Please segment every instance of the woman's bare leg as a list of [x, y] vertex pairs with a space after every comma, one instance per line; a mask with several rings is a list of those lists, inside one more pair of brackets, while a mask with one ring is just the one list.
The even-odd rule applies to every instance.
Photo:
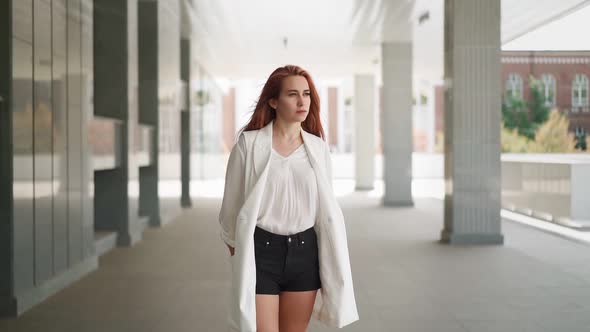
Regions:
[[280, 293], [279, 298], [279, 322], [280, 332], [305, 332], [308, 326], [311, 316], [316, 297], [317, 290], [311, 290], [313, 291], [290, 292], [285, 291]]
[[261, 294], [256, 294], [256, 316], [257, 332], [279, 332], [279, 295]]

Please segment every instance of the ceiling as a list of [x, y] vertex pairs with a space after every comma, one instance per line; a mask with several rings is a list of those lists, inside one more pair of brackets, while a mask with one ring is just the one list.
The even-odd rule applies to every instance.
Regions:
[[[374, 73], [378, 68], [380, 59], [380, 43], [386, 41], [403, 41], [414, 39], [415, 43], [422, 43], [419, 53], [442, 58], [442, 25], [444, 0], [300, 0], [296, 1], [278, 0], [236, 1], [202, 0], [185, 1], [185, 8], [192, 8], [189, 15], [196, 42], [194, 46], [195, 58], [216, 76], [229, 78], [250, 77], [265, 78], [275, 67], [289, 63], [301, 65], [317, 75], [328, 76], [342, 76], [354, 73]], [[590, 4], [590, 0], [502, 0], [502, 43], [511, 41], [528, 32]], [[422, 30], [418, 26], [418, 17], [429, 14], [430, 29], [422, 29], [427, 35], [416, 39], [415, 33]]]

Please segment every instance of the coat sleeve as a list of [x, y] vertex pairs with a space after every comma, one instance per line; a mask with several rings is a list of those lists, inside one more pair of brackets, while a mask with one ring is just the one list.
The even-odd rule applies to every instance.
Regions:
[[244, 202], [245, 180], [245, 167], [246, 145], [244, 135], [240, 135], [238, 141], [231, 150], [227, 166], [225, 178], [225, 184], [221, 208], [219, 216], [219, 221], [221, 228], [220, 236], [223, 241], [231, 247], [235, 247], [235, 231], [238, 213]]

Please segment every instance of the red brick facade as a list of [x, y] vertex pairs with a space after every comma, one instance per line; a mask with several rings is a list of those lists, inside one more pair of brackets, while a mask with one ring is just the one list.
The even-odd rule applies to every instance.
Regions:
[[529, 78], [531, 75], [537, 79], [541, 79], [542, 75], [551, 74], [555, 79], [555, 85], [556, 94], [555, 107], [561, 111], [567, 114], [570, 121], [570, 131], [572, 131], [577, 127], [581, 127], [590, 133], [590, 107], [586, 101], [586, 106], [578, 107], [572, 107], [572, 84], [576, 74], [581, 74], [590, 80], [590, 51], [502, 51], [502, 78], [503, 90], [506, 91], [506, 84], [508, 77], [511, 73], [517, 74], [522, 78], [524, 99], [528, 101], [530, 93]]
[[[579, 107], [572, 107], [572, 82], [577, 74], [581, 74], [590, 80], [590, 51], [502, 51], [502, 87], [505, 94], [507, 87], [507, 81], [510, 74], [518, 74], [522, 79], [522, 91], [525, 101], [529, 99], [530, 92], [529, 79], [531, 75], [539, 80], [544, 75], [552, 75], [555, 80], [555, 108], [567, 114], [570, 121], [570, 132], [579, 127], [583, 128], [590, 133], [590, 105]], [[444, 95], [441, 86], [435, 86], [435, 100], [436, 132], [444, 131]]]

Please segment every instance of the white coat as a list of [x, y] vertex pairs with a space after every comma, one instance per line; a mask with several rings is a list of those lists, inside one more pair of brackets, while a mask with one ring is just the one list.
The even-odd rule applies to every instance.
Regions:
[[[273, 120], [262, 129], [243, 132], [231, 151], [226, 172], [224, 194], [219, 218], [222, 239], [235, 248], [235, 253], [231, 258], [231, 281], [229, 319], [231, 331], [248, 332], [256, 332], [256, 305], [255, 301], [256, 277], [256, 270], [253, 238], [269, 167], [271, 154]], [[319, 202], [318, 214], [314, 227], [317, 234], [320, 275], [322, 287], [317, 294], [312, 316], [327, 326], [341, 328], [359, 319], [355, 298], [348, 251], [347, 238], [343, 214], [333, 192], [331, 174], [331, 159], [328, 145], [320, 138], [302, 129], [301, 132], [306, 150], [317, 179]]]

